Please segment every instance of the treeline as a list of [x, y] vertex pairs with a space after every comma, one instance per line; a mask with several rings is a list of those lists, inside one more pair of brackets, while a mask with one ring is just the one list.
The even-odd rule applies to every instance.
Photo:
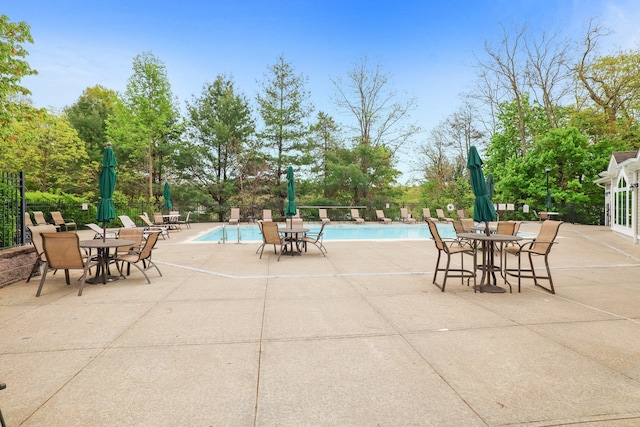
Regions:
[[[19, 79], [36, 72], [27, 65], [25, 44], [32, 42], [27, 23], [12, 23], [4, 14], [0, 22], [0, 74], [12, 77], [0, 80], [0, 95], [2, 102], [0, 140], [0, 170], [27, 172], [28, 190], [75, 194], [97, 201], [97, 176], [105, 143], [112, 142], [119, 164], [117, 193], [130, 201], [160, 199], [164, 181], [171, 181], [174, 203], [202, 206], [222, 219], [231, 206], [260, 206], [283, 210], [286, 194], [286, 168], [291, 165], [295, 167], [298, 203], [313, 205], [365, 205], [373, 207], [405, 201], [435, 208], [453, 204], [469, 210], [473, 199], [466, 168], [466, 155], [471, 144], [480, 147], [487, 171], [495, 178], [495, 202], [528, 204], [535, 209], [545, 207], [547, 168], [554, 209], [563, 213], [577, 205], [594, 213], [588, 221], [595, 222], [603, 202], [603, 191], [592, 183], [605, 168], [612, 151], [637, 149], [637, 120], [640, 97], [639, 52], [635, 50], [602, 54], [597, 50], [606, 31], [590, 23], [582, 40], [571, 42], [543, 32], [530, 32], [526, 26], [503, 30], [503, 39], [494, 44], [488, 41], [476, 57], [477, 80], [469, 83], [469, 91], [461, 96], [461, 108], [425, 134], [411, 118], [417, 100], [399, 96], [387, 71], [363, 57], [344, 77], [333, 80], [335, 112], [315, 111], [307, 85], [307, 77], [281, 56], [268, 66], [255, 99], [249, 99], [228, 75], [219, 74], [180, 109], [161, 60], [148, 51], [135, 57], [124, 94], [98, 85], [84, 90], [75, 103], [58, 112], [33, 108]], [[399, 184], [398, 156], [404, 150], [412, 153], [413, 171], [420, 180], [408, 186]]]

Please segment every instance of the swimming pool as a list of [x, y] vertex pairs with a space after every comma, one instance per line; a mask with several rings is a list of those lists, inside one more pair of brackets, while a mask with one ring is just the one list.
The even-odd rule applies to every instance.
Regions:
[[[336, 241], [343, 240], [391, 240], [414, 239], [431, 239], [432, 237], [427, 224], [413, 224], [409, 225], [397, 224], [388, 225], [366, 224], [362, 225], [348, 224], [328, 224], [324, 230], [324, 240]], [[238, 241], [238, 227], [240, 232], [240, 241], [263, 241], [257, 224], [254, 225], [222, 226], [216, 227], [205, 234], [193, 240], [197, 242], [218, 242], [223, 241], [223, 227], [226, 234], [226, 241], [233, 242]], [[455, 232], [451, 224], [437, 224], [438, 230], [443, 238], [455, 238]], [[317, 233], [320, 228], [320, 224], [305, 224], [305, 228], [308, 228], [310, 233]]]

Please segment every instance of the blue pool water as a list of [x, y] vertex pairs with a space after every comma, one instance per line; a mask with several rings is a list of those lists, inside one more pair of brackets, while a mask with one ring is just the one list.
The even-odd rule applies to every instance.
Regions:
[[[400, 239], [428, 239], [432, 237], [427, 224], [395, 225], [374, 225], [328, 224], [324, 230], [324, 240], [377, 240]], [[253, 225], [239, 225], [241, 241], [261, 241], [262, 239], [257, 223]], [[194, 241], [201, 242], [221, 241], [223, 234], [223, 226], [218, 226], [199, 238]], [[456, 237], [452, 224], [438, 224], [438, 230], [443, 238]], [[238, 226], [226, 226], [226, 240], [232, 242], [238, 241]], [[320, 224], [305, 224], [305, 228], [308, 228], [310, 233], [319, 232]]]

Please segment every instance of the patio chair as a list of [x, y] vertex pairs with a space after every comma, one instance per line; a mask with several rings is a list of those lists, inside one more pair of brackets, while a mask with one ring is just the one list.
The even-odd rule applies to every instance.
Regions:
[[460, 221], [462, 224], [465, 231], [466, 232], [471, 232], [474, 230], [472, 229], [475, 225], [475, 223], [473, 219], [471, 218], [462, 218]]
[[320, 218], [322, 224], [325, 224], [330, 223], [330, 219], [328, 218], [327, 211], [326, 209], [320, 209], [318, 210], [319, 214], [319, 218]]
[[422, 209], [423, 213], [423, 220], [426, 221], [431, 220], [435, 222], [439, 221], [438, 220], [438, 219], [431, 216], [430, 208], [424, 208]]
[[192, 212], [190, 211], [186, 214], [185, 220], [178, 220], [177, 223], [181, 225], [186, 225], [184, 226], [188, 229], [191, 229], [190, 222], [190, 216]]
[[408, 209], [406, 208], [401, 208], [400, 211], [400, 220], [403, 222], [410, 223], [408, 224], [416, 223], [416, 220], [413, 218], [409, 216]]
[[436, 213], [437, 215], [438, 221], [445, 222], [451, 222], [454, 220], [451, 218], [446, 216], [444, 213], [443, 209], [436, 209]]
[[385, 217], [383, 210], [376, 210], [376, 214], [377, 220], [382, 222], [385, 224], [389, 224], [393, 221], [389, 218]]
[[48, 223], [44, 217], [44, 215], [42, 211], [35, 211], [33, 212], [35, 223], [35, 225], [48, 225]]
[[74, 228], [74, 230], [77, 230], [77, 225], [75, 221], [74, 220], [68, 221], [64, 219], [60, 211], [52, 211], [50, 213], [52, 217], [53, 221], [56, 226], [64, 227], [64, 231], [68, 231], [70, 226]]
[[[460, 244], [459, 239], [443, 239], [440, 235], [436, 223], [430, 219], [426, 220], [434, 241], [438, 254], [436, 265], [433, 278], [433, 284], [439, 288], [444, 292], [446, 284], [448, 278], [461, 278], [461, 283], [464, 284], [464, 279], [467, 278], [467, 284], [469, 283], [469, 279], [473, 278], [474, 286], [476, 282], [476, 275], [475, 271], [476, 259], [476, 252], [473, 246], [465, 244]], [[461, 264], [460, 268], [450, 268], [451, 257], [459, 253], [461, 257]], [[473, 260], [474, 270], [464, 269], [464, 255], [472, 256]], [[440, 268], [440, 261], [442, 253], [446, 254], [447, 258], [445, 268]], [[439, 272], [444, 272], [444, 277], [441, 286], [437, 282], [437, 276]]]
[[269, 209], [263, 209], [262, 221], [265, 222], [272, 222], [272, 211]]
[[36, 250], [36, 258], [33, 266], [29, 276], [26, 281], [28, 283], [33, 276], [45, 265], [46, 259], [44, 253], [44, 251], [41, 233], [55, 233], [57, 230], [54, 225], [41, 225], [39, 226], [31, 225], [27, 227], [30, 231], [33, 245]]
[[[84, 225], [88, 227], [88, 228], [95, 232], [94, 239], [103, 238], [104, 230], [103, 228], [98, 225], [94, 223], [89, 223]], [[105, 238], [116, 238], [118, 237], [118, 233], [114, 231], [107, 231], [106, 234]]]
[[24, 219], [25, 225], [26, 227], [35, 225], [32, 220], [31, 215], [30, 216], [29, 212], [25, 211], [24, 214]]
[[[6, 427], [6, 425], [4, 419], [2, 415], [2, 413], [0, 410], [0, 426], [2, 427]], [[0, 383], [0, 390], [4, 390], [6, 388], [6, 384], [2, 383], [1, 385]]]
[[168, 226], [162, 225], [157, 225], [150, 221], [150, 220], [147, 216], [143, 215], [139, 215], [139, 217], [143, 222], [145, 225], [146, 230], [153, 232], [154, 231], [160, 231], [163, 238], [163, 240], [170, 236], [168, 232]]
[[91, 267], [99, 265], [96, 256], [84, 256], [79, 245], [79, 238], [76, 232], [48, 232], [41, 234], [43, 241], [43, 246], [45, 257], [44, 267], [41, 280], [36, 294], [36, 298], [40, 296], [49, 269], [64, 269], [66, 284], [70, 286], [69, 269], [82, 269], [83, 271], [80, 281], [80, 286], [78, 296], [81, 296], [88, 273]]
[[361, 224], [365, 222], [365, 221], [359, 214], [359, 210], [357, 209], [351, 209], [351, 213], [350, 211], [351, 216], [351, 220], [356, 222], [356, 224]]
[[[522, 245], [512, 246], [508, 246], [504, 248], [505, 254], [505, 282], [509, 276], [518, 278], [518, 292], [521, 292], [521, 279], [526, 278], [530, 278], [534, 280], [534, 284], [555, 295], [555, 291], [548, 260], [549, 254], [557, 236], [562, 221], [547, 220], [543, 221], [539, 232], [535, 239]], [[543, 257], [546, 271], [546, 275], [541, 275], [536, 272], [533, 260], [533, 256]], [[507, 265], [507, 260], [510, 254], [518, 258], [518, 269], [509, 269]], [[529, 261], [529, 268], [522, 268], [522, 260], [523, 256], [527, 256]], [[539, 280], [546, 280], [550, 283], [548, 288], [539, 283]]]
[[182, 230], [179, 219], [180, 215], [180, 211], [171, 211], [169, 212], [169, 216], [165, 221], [163, 216], [164, 223], [166, 224], [168, 223], [171, 229], [174, 229], [178, 231], [182, 231]]
[[461, 220], [466, 218], [466, 216], [463, 209], [458, 209], [457, 212], [458, 219]]
[[229, 224], [231, 225], [235, 225], [239, 224], [240, 218], [240, 209], [238, 208], [231, 208], [231, 211], [229, 220]]
[[[152, 260], [152, 251], [161, 232], [155, 231], [149, 234], [142, 248], [136, 249], [137, 248], [129, 249], [126, 253], [118, 252], [114, 261], [118, 268], [121, 277], [124, 277], [122, 271], [125, 262], [128, 263], [128, 267], [134, 265], [142, 273], [149, 284], [151, 283], [146, 271], [154, 267], [162, 278], [162, 274], [157, 265]], [[140, 267], [139, 263], [142, 263], [143, 267]], [[128, 269], [127, 275], [129, 275], [129, 271]], [[120, 262], [120, 265], [116, 264]]]
[[279, 232], [277, 223], [273, 222], [267, 222], [261, 221], [259, 224], [263, 237], [263, 244], [257, 249], [260, 249], [260, 259], [262, 258], [263, 252], [265, 245], [274, 245], [274, 254], [278, 254], [276, 246], [280, 246], [280, 252], [278, 256], [278, 262], [280, 257], [288, 242], [282, 237]]
[[320, 250], [322, 254], [326, 257], [326, 253], [327, 251], [323, 244], [323, 238], [324, 228], [326, 224], [324, 222], [317, 234], [315, 233], [307, 233], [301, 240], [304, 246], [305, 253], [307, 249], [307, 243], [313, 244]]

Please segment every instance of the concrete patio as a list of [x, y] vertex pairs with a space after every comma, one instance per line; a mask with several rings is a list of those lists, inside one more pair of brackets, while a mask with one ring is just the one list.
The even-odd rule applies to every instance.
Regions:
[[[164, 276], [149, 270], [150, 285], [134, 267], [129, 278], [104, 285], [85, 286], [83, 297], [78, 297], [77, 271], [72, 271], [72, 286], [65, 286], [63, 273], [48, 277], [40, 298], [35, 297], [39, 276], [29, 283], [19, 282], [0, 289], [0, 381], [8, 385], [0, 394], [0, 406], [8, 426], [467, 426], [640, 425], [640, 246], [613, 234], [609, 228], [564, 224], [550, 259], [558, 295], [552, 295], [525, 281], [522, 293], [481, 294], [451, 278], [444, 293], [430, 283], [437, 253], [432, 241], [354, 242], [324, 242], [329, 252], [325, 259], [314, 246], [304, 256], [277, 258], [269, 247], [261, 260], [255, 253], [258, 244], [193, 243], [188, 241], [214, 224], [194, 224], [192, 229], [171, 233], [171, 239], [160, 240], [153, 256]], [[524, 223], [520, 230], [537, 233], [539, 223]]]

